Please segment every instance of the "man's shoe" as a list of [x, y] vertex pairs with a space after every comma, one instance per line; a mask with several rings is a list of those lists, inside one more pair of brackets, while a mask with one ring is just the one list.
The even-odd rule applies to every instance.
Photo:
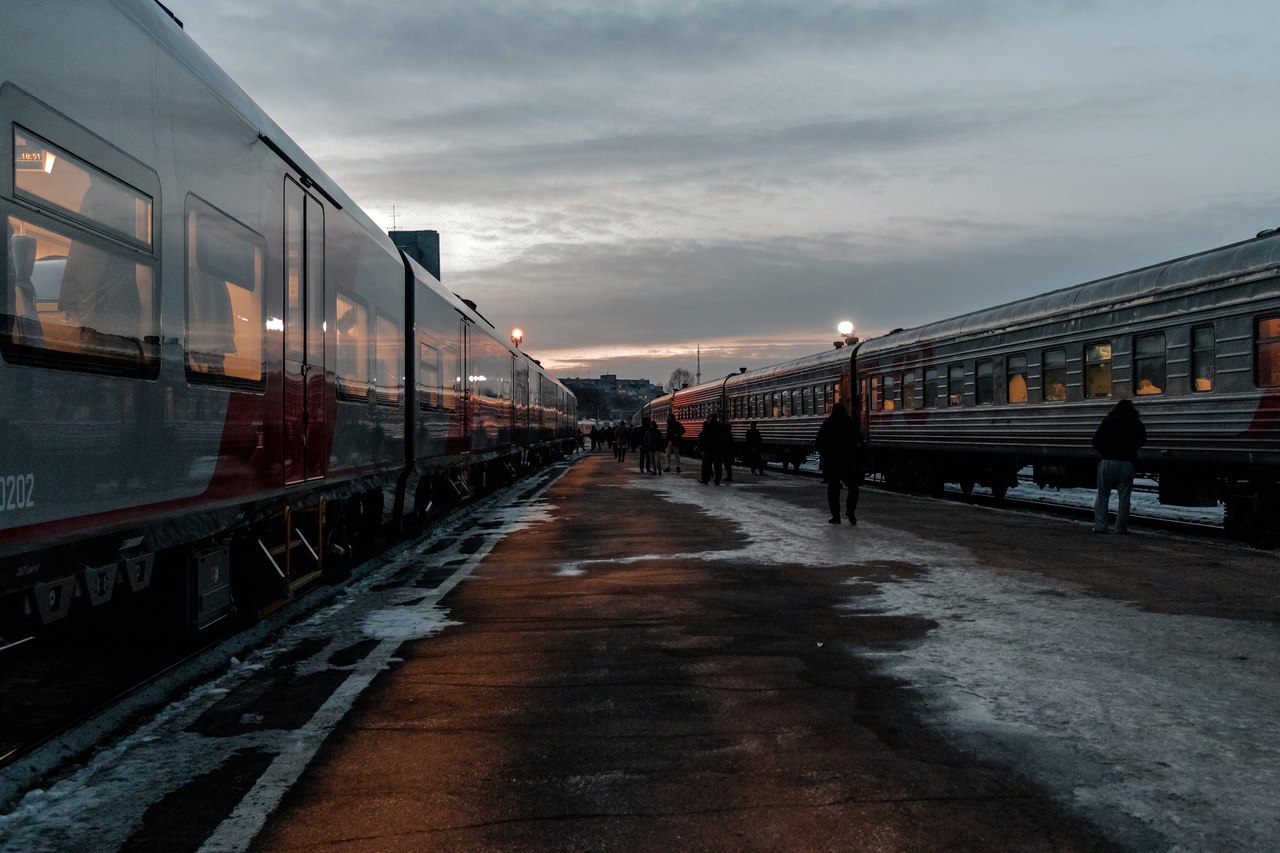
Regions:
[[842, 522], [838, 516], [834, 516], [828, 519], [828, 523], [835, 524], [839, 524]]

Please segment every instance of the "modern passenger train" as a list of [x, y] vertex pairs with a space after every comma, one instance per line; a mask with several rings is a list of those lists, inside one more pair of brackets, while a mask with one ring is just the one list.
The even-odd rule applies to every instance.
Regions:
[[10, 166], [0, 170], [3, 289], [0, 314], [0, 642], [36, 625], [129, 599], [178, 608], [190, 629], [204, 628], [240, 606], [261, 610], [319, 576], [338, 555], [443, 503], [571, 448], [576, 424], [574, 396], [396, 246], [314, 162], [194, 44], [173, 16], [154, 0], [48, 1], [6, 4], [0, 12], [0, 145]]
[[1118, 398], [1133, 399], [1147, 427], [1148, 440], [1139, 457], [1139, 471], [1157, 479], [1162, 503], [1201, 506], [1225, 503], [1227, 529], [1258, 544], [1274, 544], [1280, 532], [1280, 232], [1271, 230], [1239, 243], [873, 339], [787, 363], [684, 389], [653, 401], [642, 414], [664, 420], [672, 409], [693, 436], [710, 411], [723, 412], [739, 442], [751, 421], [757, 421], [770, 456], [787, 464], [812, 452], [817, 427], [834, 402], [852, 401], [870, 451], [871, 468], [893, 486], [939, 492], [945, 483], [988, 485], [998, 497], [1017, 482], [1018, 471], [1031, 467], [1036, 483], [1047, 486], [1093, 485], [1097, 457], [1091, 447], [1092, 432]]

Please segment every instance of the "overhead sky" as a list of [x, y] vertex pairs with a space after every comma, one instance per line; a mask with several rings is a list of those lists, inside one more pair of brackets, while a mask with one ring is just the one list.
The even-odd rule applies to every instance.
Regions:
[[1275, 90], [1280, 4], [1264, 0], [901, 0], [738, 0], [732, 3], [691, 0], [440, 0], [424, 4], [333, 0], [165, 0], [192, 37], [381, 225], [441, 232], [443, 282], [476, 303], [499, 328], [524, 327], [526, 349], [561, 376], [617, 375], [663, 383], [675, 368], [701, 369], [703, 380], [828, 349], [838, 320], [851, 319], [863, 337], [929, 322], [1251, 237], [1280, 223], [1280, 117]]

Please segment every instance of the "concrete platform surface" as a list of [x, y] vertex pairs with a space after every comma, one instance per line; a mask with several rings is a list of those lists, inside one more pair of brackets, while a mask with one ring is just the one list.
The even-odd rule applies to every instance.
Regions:
[[256, 837], [257, 850], [960, 850], [1273, 849], [1279, 841], [1275, 703], [1280, 605], [1275, 555], [1159, 534], [1092, 536], [1083, 524], [865, 489], [856, 527], [827, 525], [823, 486], [809, 479], [736, 473], [732, 485], [703, 486], [693, 471], [650, 477], [599, 452], [580, 461], [527, 507], [476, 568], [439, 602], [450, 624], [432, 637], [407, 641], [331, 733]]

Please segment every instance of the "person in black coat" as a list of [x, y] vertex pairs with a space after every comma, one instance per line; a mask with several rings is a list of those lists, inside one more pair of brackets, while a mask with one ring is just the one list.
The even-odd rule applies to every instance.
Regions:
[[1092, 443], [1102, 458], [1097, 468], [1097, 493], [1095, 499], [1093, 532], [1107, 532], [1109, 519], [1108, 508], [1111, 490], [1117, 491], [1118, 501], [1115, 532], [1123, 534], [1128, 532], [1131, 493], [1138, 450], [1146, 443], [1146, 430], [1134, 405], [1130, 400], [1120, 400], [1106, 416], [1097, 428]]
[[817, 449], [820, 455], [820, 466], [827, 489], [827, 497], [831, 516], [828, 523], [840, 524], [840, 494], [842, 485], [847, 487], [846, 511], [850, 524], [856, 525], [856, 512], [862, 478], [862, 440], [856, 425], [847, 413], [842, 403], [835, 403], [831, 414], [820, 426], [816, 440]]

